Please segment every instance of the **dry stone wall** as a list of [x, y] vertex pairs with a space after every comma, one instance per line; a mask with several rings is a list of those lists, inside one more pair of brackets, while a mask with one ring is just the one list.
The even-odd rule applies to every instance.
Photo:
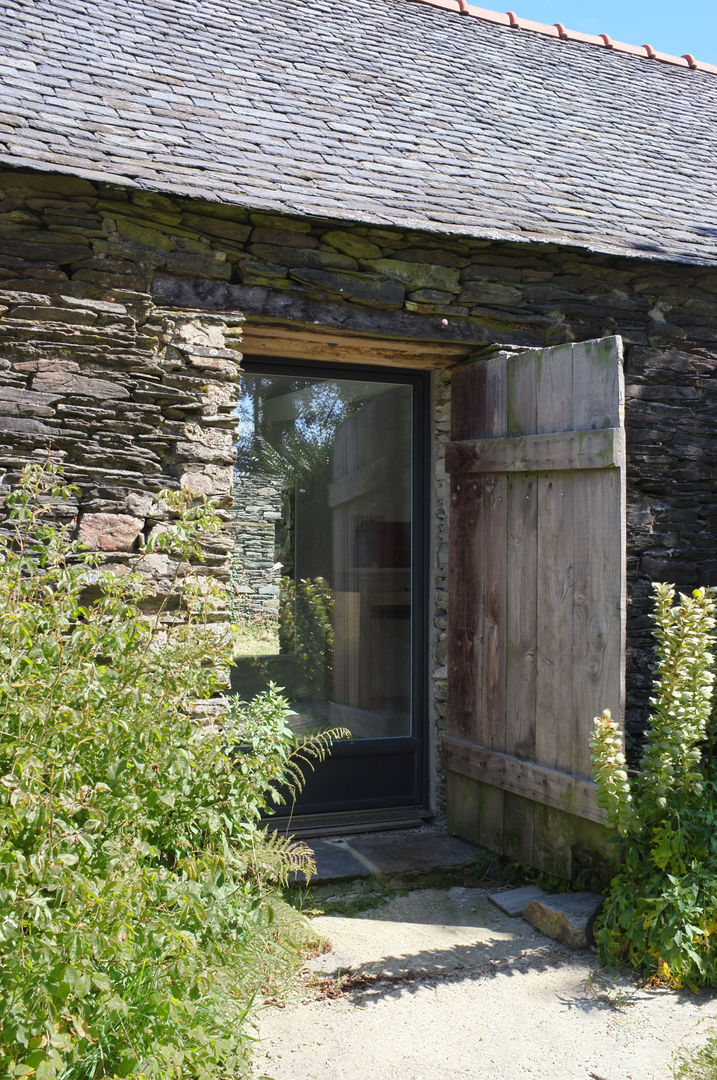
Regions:
[[[73, 511], [85, 536], [118, 551], [153, 524], [146, 496], [170, 481], [229, 496], [231, 481], [231, 400], [237, 385], [236, 347], [239, 316], [302, 322], [391, 337], [535, 347], [619, 333], [626, 343], [629, 591], [628, 728], [636, 732], [644, 722], [649, 671], [649, 584], [654, 579], [673, 580], [682, 588], [717, 583], [715, 474], [717, 467], [717, 269], [606, 256], [552, 245], [501, 243], [269, 214], [18, 169], [0, 174], [0, 286], [4, 291], [0, 453], [7, 464], [46, 452], [63, 459], [84, 494]], [[226, 551], [212, 555], [217, 573], [226, 573]], [[434, 654], [440, 667], [440, 625], [435, 626]]]
[[274, 477], [243, 473], [236, 470], [234, 477], [234, 496], [231, 517], [233, 523], [232, 592], [235, 618], [241, 621], [264, 620], [278, 620], [281, 566], [277, 563], [276, 542], [276, 523], [282, 517], [282, 496], [281, 483]]

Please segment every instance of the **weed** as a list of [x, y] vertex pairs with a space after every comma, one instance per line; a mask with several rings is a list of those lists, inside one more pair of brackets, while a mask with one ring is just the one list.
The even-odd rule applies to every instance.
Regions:
[[616, 831], [621, 868], [613, 879], [594, 934], [598, 950], [606, 962], [628, 962], [649, 977], [677, 986], [717, 986], [717, 951], [713, 945], [717, 926], [717, 764], [713, 753], [715, 733], [714, 665], [715, 661], [715, 602], [702, 588], [673, 605], [676, 591], [670, 585], [655, 585], [658, 674], [651, 703], [652, 713], [639, 769], [632, 777], [628, 774], [620, 732], [607, 711], [595, 720], [593, 750], [599, 799]]

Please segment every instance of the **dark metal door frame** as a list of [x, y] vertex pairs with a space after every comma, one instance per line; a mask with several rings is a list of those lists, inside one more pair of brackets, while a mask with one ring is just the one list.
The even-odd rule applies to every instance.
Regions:
[[294, 806], [272, 817], [273, 825], [280, 828], [288, 825], [293, 833], [326, 833], [371, 828], [387, 828], [419, 824], [428, 817], [428, 709], [430, 505], [429, 478], [430, 454], [430, 372], [407, 369], [304, 361], [290, 362], [286, 358], [244, 356], [243, 368], [246, 373], [386, 382], [412, 386], [412, 572], [411, 591], [412, 619], [411, 736], [335, 744], [329, 762], [318, 766], [317, 788], [321, 786], [321, 770], [338, 771], [349, 769], [370, 781], [372, 760], [390, 770], [392, 762], [404, 757], [404, 771], [410, 769], [409, 791], [393, 796], [368, 793], [361, 799], [353, 798], [353, 806], [340, 799], [321, 804], [303, 797]]

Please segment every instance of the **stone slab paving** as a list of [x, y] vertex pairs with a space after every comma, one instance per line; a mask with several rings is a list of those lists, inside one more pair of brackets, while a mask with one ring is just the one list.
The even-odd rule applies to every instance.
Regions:
[[542, 900], [548, 895], [536, 885], [528, 885], [512, 889], [505, 889], [488, 894], [488, 899], [504, 913], [513, 917], [522, 916], [527, 903], [533, 900]]
[[308, 840], [315, 854], [317, 871], [313, 882], [342, 881], [371, 876], [386, 877], [417, 874], [438, 870], [458, 870], [475, 862], [476, 847], [431, 826], [419, 829], [363, 834], [333, 839]]
[[672, 1054], [679, 1046], [698, 1046], [717, 1022], [717, 997], [642, 990], [628, 977], [611, 978], [601, 972], [590, 951], [572, 952], [522, 921], [505, 914], [489, 901], [487, 889], [457, 888], [415, 890], [353, 917], [324, 916], [314, 921], [317, 928], [333, 941], [333, 951], [312, 961], [296, 996], [283, 1008], [267, 1007], [262, 1013], [254, 1076], [283, 1080], [488, 1080], [670, 1080]]

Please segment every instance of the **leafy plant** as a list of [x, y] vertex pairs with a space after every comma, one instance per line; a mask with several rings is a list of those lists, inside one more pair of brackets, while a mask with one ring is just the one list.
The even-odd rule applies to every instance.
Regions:
[[618, 728], [606, 710], [596, 721], [592, 744], [599, 799], [616, 831], [621, 868], [613, 879], [594, 937], [605, 961], [626, 960], [643, 972], [681, 986], [717, 985], [717, 770], [713, 753], [715, 734], [714, 676], [715, 638], [715, 600], [700, 588], [674, 606], [675, 589], [668, 584], [654, 585], [656, 606], [657, 674], [649, 728], [638, 772], [629, 777]]
[[333, 690], [332, 682], [334, 659], [334, 595], [329, 583], [323, 578], [294, 580], [284, 575], [280, 580], [279, 634], [282, 650], [295, 654], [304, 683], [309, 691], [323, 698], [331, 697]]
[[673, 1074], [676, 1080], [717, 1080], [717, 1031], [710, 1035], [706, 1046], [694, 1051], [681, 1051], [676, 1056], [676, 1062]]
[[[311, 853], [305, 845], [266, 835], [259, 817], [303, 782], [302, 768], [325, 756], [332, 734], [298, 749], [287, 723], [287, 703], [274, 686], [250, 703], [232, 705], [217, 724], [205, 704], [223, 681], [231, 646], [213, 618], [219, 598], [207, 579], [188, 574], [216, 520], [211, 505], [178, 491], [161, 496], [168, 524], [150, 540], [133, 570], [112, 574], [74, 540], [69, 529], [48, 520], [48, 501], [70, 494], [57, 468], [30, 466], [6, 500], [8, 535], [0, 538], [0, 1079], [34, 1076], [41, 1080], [93, 1080], [104, 1076], [193, 1080], [237, 1076], [247, 1064], [252, 1003], [267, 977], [297, 961], [297, 918], [277, 897], [276, 888], [295, 872], [312, 873]], [[154, 613], [150, 586], [138, 570], [148, 552], [165, 551], [173, 569], [172, 588]]]

